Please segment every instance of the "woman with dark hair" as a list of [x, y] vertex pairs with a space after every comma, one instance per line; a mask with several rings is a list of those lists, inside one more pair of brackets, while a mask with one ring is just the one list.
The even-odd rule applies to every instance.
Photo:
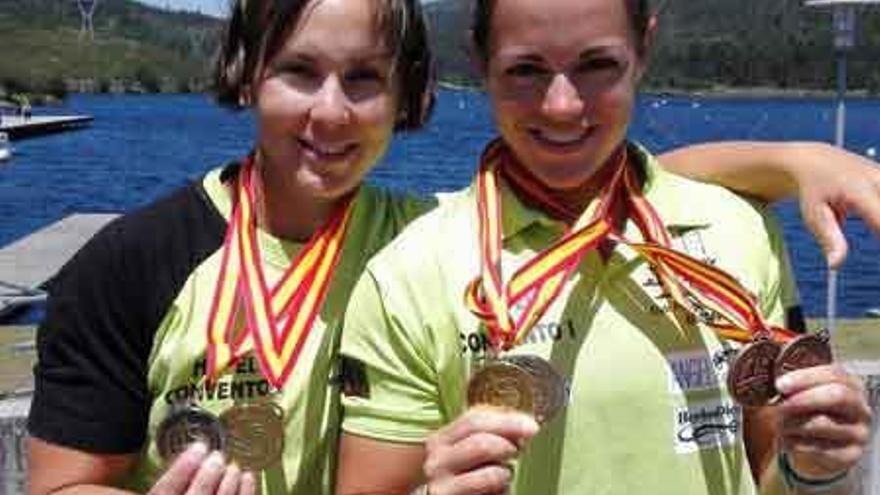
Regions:
[[[678, 494], [848, 493], [851, 471], [865, 448], [871, 418], [862, 383], [831, 363], [827, 335], [806, 335], [781, 233], [767, 209], [715, 187], [667, 174], [649, 152], [626, 137], [639, 81], [645, 72], [656, 23], [645, 0], [477, 0], [473, 33], [499, 136], [484, 151], [474, 183], [417, 220], [369, 262], [349, 301], [341, 341], [344, 415], [337, 488], [340, 493], [408, 493], [421, 484], [421, 494]], [[366, 462], [383, 469], [363, 470]]]
[[[432, 100], [431, 59], [418, 2], [414, 0], [238, 0], [232, 9], [217, 65], [216, 90], [220, 103], [256, 112], [257, 136], [250, 156], [206, 174], [202, 180], [109, 225], [51, 281], [48, 314], [38, 333], [39, 361], [35, 371], [35, 393], [29, 420], [30, 484], [31, 492], [113, 492], [113, 487], [158, 493], [251, 493], [259, 486], [263, 493], [327, 493], [332, 491], [339, 413], [337, 372], [334, 363], [343, 313], [352, 287], [368, 258], [433, 202], [397, 196], [360, 183], [382, 154], [394, 131], [419, 128], [429, 116]], [[746, 157], [761, 169], [777, 167], [775, 159], [764, 165], [765, 149]]]
[[159, 493], [254, 493], [328, 493], [332, 490], [338, 419], [338, 396], [333, 367], [340, 323], [350, 289], [368, 258], [431, 203], [394, 195], [360, 183], [384, 152], [395, 130], [417, 129], [426, 121], [432, 102], [431, 57], [417, 0], [240, 0], [232, 11], [217, 67], [217, 99], [235, 108], [253, 107], [258, 127], [252, 153], [142, 210], [124, 216], [103, 229], [51, 282], [47, 316], [38, 333], [39, 361], [35, 371], [35, 393], [29, 419], [31, 493], [76, 491], [113, 492], [110, 486]]

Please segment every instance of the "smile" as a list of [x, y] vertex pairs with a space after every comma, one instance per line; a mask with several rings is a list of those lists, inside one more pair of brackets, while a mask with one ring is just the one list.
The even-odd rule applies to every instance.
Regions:
[[531, 128], [527, 131], [536, 141], [544, 147], [556, 152], [568, 152], [580, 147], [592, 132], [592, 127], [563, 131]]
[[314, 158], [321, 161], [338, 161], [349, 157], [358, 147], [356, 143], [328, 144], [324, 144], [299, 138], [298, 142], [306, 152]]

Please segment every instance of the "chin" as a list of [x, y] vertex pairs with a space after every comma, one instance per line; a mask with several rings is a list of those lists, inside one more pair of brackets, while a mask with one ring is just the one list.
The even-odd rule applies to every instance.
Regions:
[[546, 186], [550, 188], [563, 190], [568, 189], [573, 189], [581, 186], [586, 182], [598, 171], [599, 167], [596, 163], [591, 160], [574, 157], [562, 163], [554, 163], [543, 160], [534, 161], [531, 163], [543, 163], [535, 167], [529, 167], [532, 173]]
[[334, 177], [314, 177], [308, 183], [308, 188], [313, 197], [325, 200], [335, 200], [340, 199], [353, 192], [357, 189], [361, 182], [360, 180], [353, 180], [349, 178], [342, 179]]

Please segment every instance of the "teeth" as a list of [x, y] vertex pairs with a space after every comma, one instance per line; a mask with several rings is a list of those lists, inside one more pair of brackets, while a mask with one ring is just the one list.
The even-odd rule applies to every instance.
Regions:
[[321, 145], [314, 142], [302, 141], [305, 146], [320, 154], [329, 155], [336, 155], [343, 154], [350, 150], [353, 146], [352, 144], [330, 145]]
[[582, 139], [585, 134], [585, 130], [581, 129], [574, 131], [563, 132], [559, 131], [543, 130], [534, 131], [540, 138], [549, 142], [562, 145], [574, 143]]

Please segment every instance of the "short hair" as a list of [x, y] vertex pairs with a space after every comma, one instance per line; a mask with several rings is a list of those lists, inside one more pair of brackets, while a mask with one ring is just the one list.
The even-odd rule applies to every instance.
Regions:
[[[244, 109], [248, 88], [257, 76], [256, 72], [275, 56], [285, 43], [287, 37], [298, 23], [308, 5], [322, 0], [235, 0], [222, 37], [214, 68], [214, 88], [216, 100], [222, 105], [235, 109]], [[434, 62], [429, 45], [427, 31], [419, 0], [362, 0], [376, 2], [378, 26], [384, 33], [387, 46], [392, 50], [392, 62], [398, 106], [398, 117], [395, 130], [417, 130], [427, 121], [433, 108], [435, 79]]]

